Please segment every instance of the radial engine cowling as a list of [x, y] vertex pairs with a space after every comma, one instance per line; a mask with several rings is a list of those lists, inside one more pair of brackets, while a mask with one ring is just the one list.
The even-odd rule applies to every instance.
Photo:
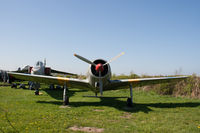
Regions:
[[102, 78], [103, 84], [104, 82], [103, 86], [105, 86], [108, 82], [108, 81], [111, 77], [111, 69], [109, 64], [103, 65], [107, 62], [106, 61], [102, 59], [98, 59], [93, 62], [93, 63], [97, 65], [100, 64], [102, 64], [103, 69], [101, 69], [102, 71], [101, 70], [101, 75], [100, 77], [99, 70], [98, 72], [96, 66], [92, 65], [91, 64], [89, 70], [88, 74], [90, 75], [89, 77], [89, 81], [92, 86], [96, 87], [98, 87], [94, 85], [99, 82], [99, 78]]

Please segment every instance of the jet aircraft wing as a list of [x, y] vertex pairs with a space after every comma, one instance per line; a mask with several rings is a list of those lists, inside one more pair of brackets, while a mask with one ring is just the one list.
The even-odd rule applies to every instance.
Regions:
[[51, 73], [66, 74], [67, 75], [77, 76], [77, 74], [70, 73], [56, 70], [52, 69], [51, 68]]
[[28, 70], [23, 69], [23, 70], [12, 71], [12, 72], [23, 73], [28, 73]]
[[66, 83], [67, 87], [72, 87], [84, 89], [88, 89], [87, 90], [91, 88], [88, 81], [86, 80], [82, 80], [70, 78], [60, 77], [47, 76], [41, 75], [35, 75], [19, 73], [12, 72], [8, 72], [9, 75], [17, 79], [23, 80], [36, 82], [50, 84], [65, 85]]
[[147, 85], [151, 85], [155, 84], [166, 83], [173, 81], [182, 80], [188, 78], [187, 76], [181, 76], [177, 77], [167, 77], [151, 78], [147, 78], [135, 79], [131, 79], [115, 80], [110, 80], [110, 82], [106, 87], [105, 85], [105, 90], [113, 90], [128, 88], [129, 88], [131, 84], [133, 88], [134, 87], [139, 87]]

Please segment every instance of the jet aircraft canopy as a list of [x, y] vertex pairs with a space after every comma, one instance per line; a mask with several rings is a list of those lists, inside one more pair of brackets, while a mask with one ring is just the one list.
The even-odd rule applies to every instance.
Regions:
[[44, 63], [41, 61], [37, 61], [35, 65], [36, 67], [40, 67], [44, 66]]

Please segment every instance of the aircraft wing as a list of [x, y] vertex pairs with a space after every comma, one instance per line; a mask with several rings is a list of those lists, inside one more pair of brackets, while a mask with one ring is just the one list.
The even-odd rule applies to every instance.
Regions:
[[139, 87], [147, 85], [151, 85], [155, 84], [166, 83], [173, 81], [182, 80], [188, 78], [187, 76], [181, 76], [179, 77], [168, 77], [152, 78], [147, 78], [135, 79], [131, 79], [115, 80], [111, 80], [109, 84], [106, 87], [105, 85], [105, 90], [111, 90], [122, 89], [129, 88], [130, 85], [132, 85], [132, 87]]
[[70, 78], [59, 77], [47, 76], [39, 75], [35, 75], [19, 73], [12, 72], [8, 72], [9, 76], [11, 76], [17, 79], [28, 81], [31, 81], [36, 82], [49, 84], [64, 85], [66, 82], [67, 87], [73, 87], [83, 89], [87, 89], [87, 90], [91, 88], [87, 80], [82, 80]]
[[56, 70], [52, 69], [51, 68], [51, 73], [66, 74], [67, 75], [77, 76], [77, 74], [70, 73]]
[[28, 73], [28, 70], [24, 70], [26, 69], [22, 70], [13, 71], [11, 72], [23, 73]]

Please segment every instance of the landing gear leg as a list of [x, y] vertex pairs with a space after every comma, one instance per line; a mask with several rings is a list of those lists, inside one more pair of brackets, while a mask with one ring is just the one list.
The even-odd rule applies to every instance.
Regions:
[[35, 93], [35, 95], [39, 95], [39, 93], [40, 83], [34, 83]]
[[132, 107], [133, 105], [133, 96], [132, 85], [130, 83], [130, 98], [127, 99], [127, 105], [128, 107]]
[[64, 107], [65, 105], [69, 105], [69, 98], [66, 94], [68, 90], [66, 83], [65, 83], [64, 87], [63, 96], [63, 103]]
[[28, 82], [29, 90], [33, 90], [34, 88], [34, 84], [33, 86], [34, 83], [30, 81]]

